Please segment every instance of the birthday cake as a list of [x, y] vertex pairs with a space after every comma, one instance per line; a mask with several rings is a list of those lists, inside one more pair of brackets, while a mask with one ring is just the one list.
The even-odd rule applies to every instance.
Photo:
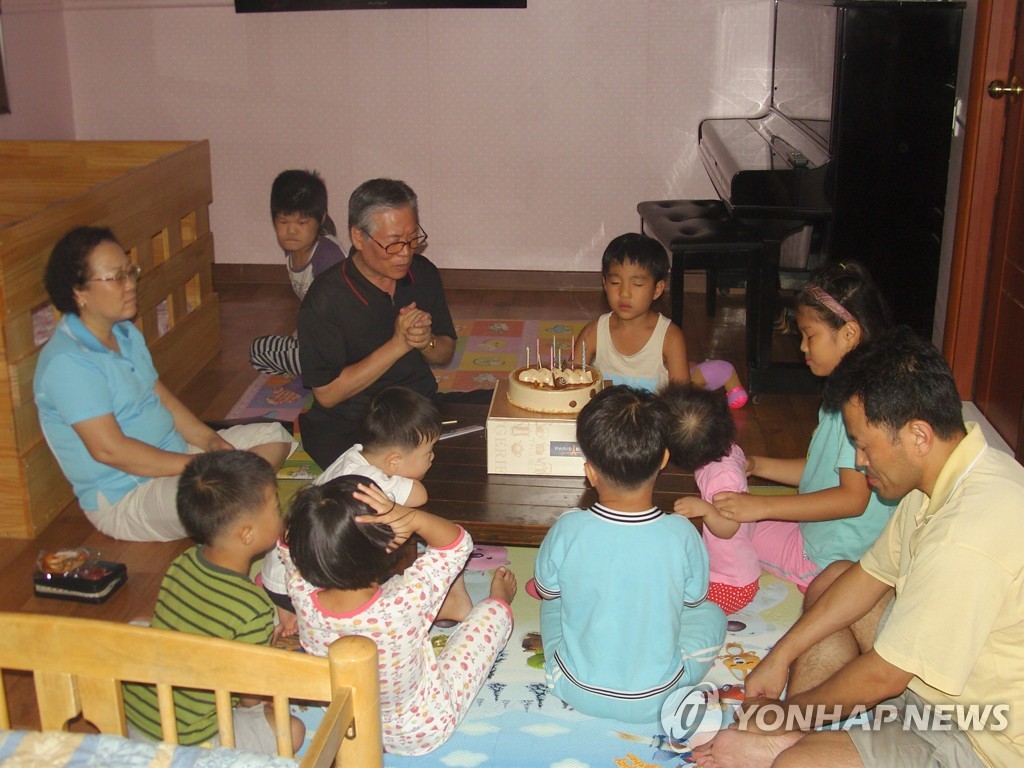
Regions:
[[598, 369], [589, 366], [584, 369], [572, 366], [564, 369], [535, 367], [518, 368], [509, 375], [507, 398], [512, 405], [522, 409], [541, 413], [564, 414], [577, 414], [602, 388], [604, 382]]

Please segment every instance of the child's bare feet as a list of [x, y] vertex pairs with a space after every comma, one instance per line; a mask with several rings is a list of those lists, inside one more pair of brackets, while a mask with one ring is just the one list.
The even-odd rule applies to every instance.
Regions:
[[490, 597], [500, 599], [510, 604], [512, 601], [517, 591], [517, 582], [514, 573], [510, 570], [504, 567], [500, 567], [495, 572], [492, 578], [490, 593]]
[[465, 585], [464, 574], [460, 573], [451, 586], [445, 599], [439, 609], [435, 622], [438, 626], [450, 626], [464, 620], [473, 606], [473, 602]]

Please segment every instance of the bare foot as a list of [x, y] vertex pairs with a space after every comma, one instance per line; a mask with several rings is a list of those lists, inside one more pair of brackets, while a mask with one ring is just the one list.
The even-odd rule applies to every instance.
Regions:
[[451, 586], [445, 599], [439, 609], [435, 622], [460, 622], [464, 620], [473, 606], [473, 602], [466, 588], [464, 574], [460, 573]]
[[693, 756], [700, 768], [770, 768], [776, 757], [806, 735], [801, 732], [785, 732], [769, 735], [750, 733], [732, 729], [727, 729], [720, 732], [712, 741], [693, 750]]
[[499, 567], [494, 573], [491, 584], [490, 597], [500, 599], [510, 604], [512, 601], [517, 591], [517, 583], [516, 578], [513, 572], [507, 568], [503, 567]]

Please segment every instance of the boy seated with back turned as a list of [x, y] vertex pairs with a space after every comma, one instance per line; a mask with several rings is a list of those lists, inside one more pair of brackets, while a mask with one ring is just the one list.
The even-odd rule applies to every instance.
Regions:
[[[360, 428], [362, 443], [355, 444], [341, 455], [314, 481], [313, 485], [322, 485], [335, 478], [345, 475], [361, 475], [374, 481], [396, 504], [417, 507], [426, 503], [428, 494], [421, 481], [432, 464], [434, 447], [441, 433], [441, 418], [433, 401], [407, 388], [395, 386], [383, 390], [375, 396]], [[297, 634], [297, 621], [288, 595], [284, 566], [276, 547], [265, 559], [261, 577], [263, 587], [277, 606], [280, 623], [279, 634], [285, 637]], [[435, 622], [438, 626], [450, 626], [461, 621], [473, 606], [461, 574], [453, 584]]]
[[652, 393], [626, 386], [612, 386], [601, 391], [578, 413], [577, 438], [585, 458], [585, 475], [597, 492], [598, 500], [589, 510], [573, 509], [561, 515], [546, 535], [536, 558], [535, 587], [541, 598], [541, 629], [548, 685], [561, 700], [586, 714], [639, 723], [659, 722], [663, 703], [675, 689], [697, 684], [710, 669], [725, 638], [726, 620], [720, 608], [706, 600], [709, 582], [708, 554], [694, 525], [685, 518], [661, 511], [652, 500], [657, 475], [667, 462], [668, 407]]
[[638, 233], [627, 233], [612, 239], [602, 257], [602, 282], [611, 311], [585, 326], [575, 347], [576, 363], [584, 362], [598, 367], [605, 379], [655, 392], [670, 382], [684, 384], [691, 381], [698, 386], [711, 390], [725, 388], [729, 408], [741, 408], [749, 399], [731, 363], [723, 360], [708, 360], [694, 365], [688, 362], [686, 341], [682, 329], [652, 306], [664, 293], [670, 263], [665, 250], [657, 240]]
[[[274, 545], [281, 532], [281, 518], [274, 469], [264, 459], [248, 450], [202, 452], [193, 458], [180, 476], [177, 494], [178, 514], [187, 533], [198, 543], [172, 562], [161, 584], [151, 626], [269, 646], [274, 630], [274, 607], [264, 592], [247, 577], [253, 560]], [[191, 746], [205, 744], [219, 747], [219, 733], [213, 692], [174, 689], [174, 699], [179, 743]], [[242, 697], [236, 699], [233, 716], [236, 749], [255, 753], [277, 754], [273, 708], [259, 699]], [[163, 740], [156, 690], [151, 686], [127, 683], [122, 687], [130, 737]], [[299, 749], [306, 731], [300, 720], [291, 717], [293, 749]]]
[[[278, 244], [284, 252], [290, 284], [301, 303], [315, 277], [330, 267], [345, 259], [345, 252], [335, 236], [336, 230], [328, 214], [328, 196], [325, 184], [316, 171], [287, 170], [280, 173], [272, 184], [270, 205], [272, 220]], [[271, 374], [299, 376], [301, 371], [297, 336], [268, 335], [254, 339], [250, 347], [250, 363], [256, 370]]]

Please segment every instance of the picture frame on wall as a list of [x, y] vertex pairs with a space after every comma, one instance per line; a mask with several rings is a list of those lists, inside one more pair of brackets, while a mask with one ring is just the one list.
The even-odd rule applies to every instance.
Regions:
[[514, 9], [527, 7], [527, 0], [234, 0], [236, 13], [252, 13], [327, 10], [347, 10], [366, 9], [370, 10], [391, 9], [424, 9], [467, 8]]

